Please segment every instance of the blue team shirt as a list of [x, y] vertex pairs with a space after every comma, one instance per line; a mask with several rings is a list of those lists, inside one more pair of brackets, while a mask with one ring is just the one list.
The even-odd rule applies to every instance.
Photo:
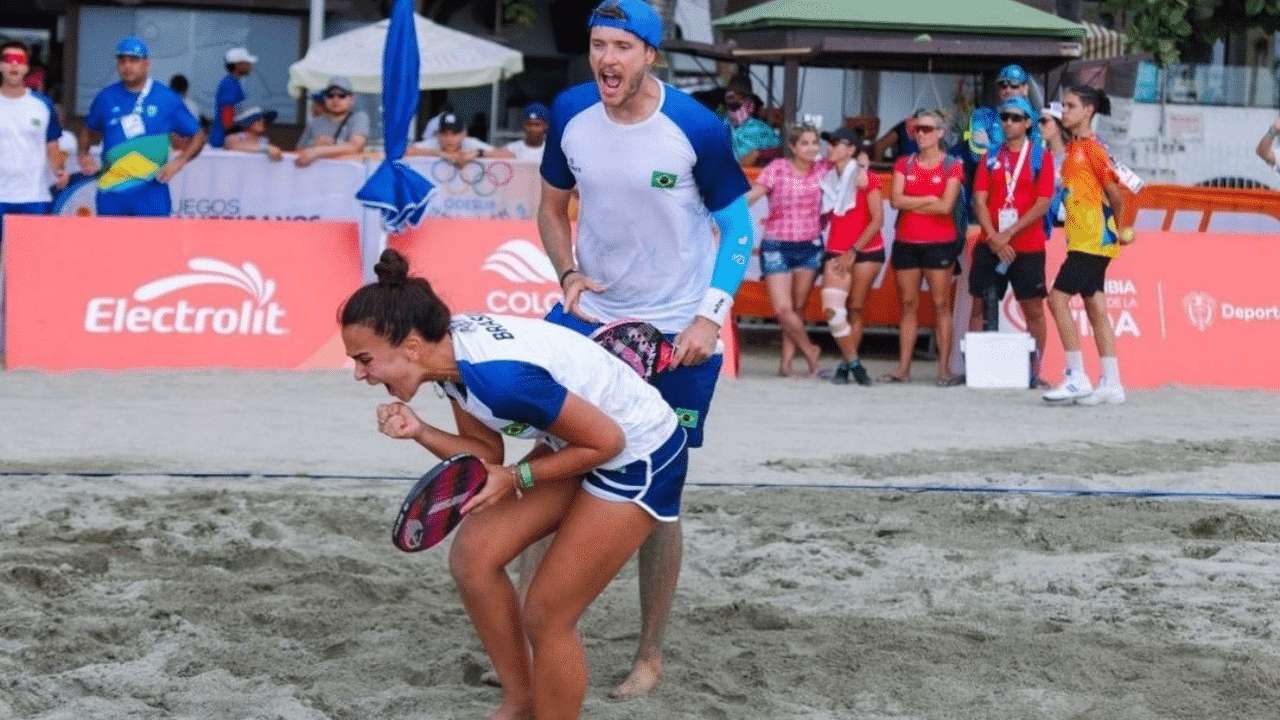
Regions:
[[[135, 189], [150, 181], [168, 159], [170, 132], [185, 137], [195, 136], [200, 130], [199, 123], [176, 93], [164, 85], [153, 80], [139, 104], [139, 93], [129, 91], [121, 81], [104, 88], [94, 99], [85, 120], [87, 127], [103, 135], [102, 173], [98, 182], [99, 191], [118, 192]], [[123, 118], [136, 112], [142, 121], [143, 133], [131, 137], [126, 134]]]
[[664, 83], [657, 111], [638, 123], [620, 124], [608, 118], [594, 81], [562, 91], [554, 102], [540, 173], [549, 184], [560, 189], [579, 188], [580, 199], [575, 254], [583, 273], [605, 285], [604, 293], [584, 293], [579, 301], [583, 311], [605, 322], [630, 317], [644, 318], [666, 333], [680, 332], [691, 323], [710, 284], [717, 248], [710, 213], [723, 209], [747, 192], [749, 185], [734, 155], [729, 131], [719, 117], [686, 94]]
[[215, 94], [214, 119], [210, 126], [209, 137], [209, 144], [214, 147], [221, 148], [224, 144], [227, 130], [222, 126], [223, 109], [226, 105], [232, 106], [234, 112], [235, 107], [247, 98], [241, 84], [238, 79], [227, 73], [218, 84]]

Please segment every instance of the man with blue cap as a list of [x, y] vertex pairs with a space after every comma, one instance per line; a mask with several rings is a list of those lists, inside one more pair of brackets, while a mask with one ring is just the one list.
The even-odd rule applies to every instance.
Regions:
[[[708, 409], [724, 356], [717, 343], [755, 242], [745, 196], [749, 186], [733, 151], [728, 129], [710, 109], [649, 73], [664, 38], [663, 22], [645, 0], [604, 0], [589, 16], [589, 64], [594, 80], [562, 91], [553, 103], [541, 170], [543, 179], [538, 221], [540, 235], [565, 296], [546, 319], [587, 334], [604, 323], [632, 317], [651, 323], [674, 341], [673, 369], [652, 380], [685, 429], [690, 447], [700, 447]], [[538, 621], [556, 628], [554, 647], [534, 647], [531, 669], [517, 618], [485, 641], [507, 700], [516, 704], [533, 692], [532, 707], [519, 710], [540, 717], [577, 717], [585, 694], [587, 673], [576, 625], [581, 609], [574, 598], [543, 598], [535, 575], [524, 604], [526, 618], [534, 607]], [[609, 694], [616, 698], [638, 696], [655, 687], [662, 670], [661, 642], [674, 597], [682, 555], [682, 531], [678, 520], [657, 522], [639, 552], [641, 639], [630, 675]], [[580, 195], [576, 246], [569, 210], [575, 190]], [[510, 593], [506, 578], [495, 578], [494, 593]], [[522, 562], [521, 583], [525, 584], [527, 564]]]
[[1038, 116], [1025, 96], [1012, 94], [997, 107], [1004, 140], [1000, 146], [987, 151], [977, 168], [974, 185], [974, 210], [982, 235], [974, 248], [969, 275], [969, 293], [974, 298], [969, 325], [970, 331], [998, 329], [998, 303], [1011, 285], [1036, 346], [1031, 375], [1031, 388], [1039, 387], [1039, 363], [1043, 353], [1047, 329], [1044, 300], [1047, 296], [1045, 251], [1047, 236], [1043, 219], [1051, 204], [1055, 188], [1052, 154], [1041, 143], [1037, 127]]
[[544, 103], [534, 102], [526, 106], [522, 113], [522, 127], [524, 134], [523, 139], [506, 144], [505, 149], [513, 153], [516, 159], [522, 161], [530, 163], [540, 163], [543, 156], [547, 132], [549, 125], [550, 111]]
[[[103, 89], [94, 99], [86, 116], [80, 139], [82, 167], [93, 167], [87, 151], [100, 135], [103, 145], [97, 195], [97, 214], [125, 216], [167, 216], [171, 214], [171, 200], [168, 183], [203, 147], [206, 135], [177, 92], [149, 78], [149, 49], [139, 37], [128, 36], [116, 46], [117, 70], [121, 80]], [[170, 133], [189, 139], [174, 158], [169, 159]]]

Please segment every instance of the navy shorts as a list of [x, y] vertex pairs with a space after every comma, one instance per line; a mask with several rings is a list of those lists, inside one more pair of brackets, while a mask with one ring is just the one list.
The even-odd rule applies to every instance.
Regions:
[[817, 272], [821, 266], [824, 248], [821, 238], [816, 238], [811, 241], [786, 241], [767, 239], [761, 240], [760, 259], [763, 275], [777, 274], [794, 270], [805, 269]]
[[140, 186], [127, 190], [116, 192], [106, 192], [99, 190], [96, 197], [96, 213], [101, 216], [169, 217], [172, 207], [169, 186], [164, 183], [149, 181]]
[[1069, 251], [1054, 282], [1054, 289], [1070, 295], [1079, 295], [1086, 298], [1105, 290], [1105, 273], [1110, 261], [1109, 257], [1076, 251]]
[[620, 469], [610, 470], [599, 468], [588, 473], [581, 483], [585, 491], [604, 500], [619, 502], [634, 502], [659, 521], [674, 521], [679, 519], [681, 496], [688, 469], [688, 458], [686, 432], [678, 426], [666, 442], [648, 457], [631, 463]]
[[1018, 253], [1004, 274], [997, 272], [1000, 260], [987, 243], [981, 242], [974, 247], [969, 278], [969, 293], [975, 297], [982, 297], [987, 287], [994, 287], [998, 298], [1003, 298], [1011, 283], [1016, 299], [1020, 301], [1046, 297], [1046, 257], [1044, 252]]
[[[882, 248], [871, 252], [854, 251], [854, 264], [870, 262], [884, 264], [886, 257], [885, 250]], [[823, 258], [823, 266], [829, 261], [844, 255], [844, 253], [829, 251], [824, 251]]]
[[[706, 419], [723, 362], [723, 354], [715, 354], [702, 364], [693, 366], [681, 366], [656, 375], [651, 382], [675, 412], [680, 425], [687, 431], [688, 447], [695, 448], [702, 446]], [[568, 328], [585, 335], [589, 335], [602, 324], [586, 322], [565, 311], [561, 303], [557, 303], [546, 315], [545, 320]], [[674, 339], [674, 335], [667, 335], [668, 339]]]

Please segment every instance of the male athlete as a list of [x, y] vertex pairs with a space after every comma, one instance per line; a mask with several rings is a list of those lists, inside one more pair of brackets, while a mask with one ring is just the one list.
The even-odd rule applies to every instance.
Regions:
[[[547, 319], [587, 333], [602, 323], [624, 318], [644, 319], [674, 339], [676, 368], [653, 381], [687, 430], [691, 447], [701, 446], [705, 420], [723, 359], [716, 345], [754, 243], [745, 193], [750, 188], [733, 153], [730, 135], [718, 117], [694, 99], [649, 74], [664, 33], [661, 21], [645, 0], [605, 0], [590, 15], [589, 64], [595, 80], [563, 91], [554, 102], [541, 171], [544, 180], [538, 222], [543, 244], [559, 276], [565, 301], [551, 310]], [[674, 596], [682, 555], [682, 529], [679, 522], [659, 524], [638, 553], [642, 626], [638, 651], [629, 677], [609, 694], [617, 699], [643, 694], [655, 686], [662, 671], [661, 641]], [[571, 243], [570, 199], [575, 186], [580, 196], [576, 252]], [[712, 223], [719, 229], [718, 249]]]

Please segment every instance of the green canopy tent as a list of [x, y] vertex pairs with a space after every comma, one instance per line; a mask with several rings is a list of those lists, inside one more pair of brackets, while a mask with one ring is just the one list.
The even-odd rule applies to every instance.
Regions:
[[703, 55], [730, 62], [783, 65], [783, 117], [792, 117], [796, 109], [800, 66], [925, 72], [970, 73], [992, 76], [1002, 65], [1016, 61], [1032, 73], [1046, 74], [1080, 57], [1085, 27], [1012, 0], [918, 0], [900, 5], [882, 0], [771, 0], [713, 21], [728, 41], [722, 46], [676, 41], [665, 44], [669, 50]]

